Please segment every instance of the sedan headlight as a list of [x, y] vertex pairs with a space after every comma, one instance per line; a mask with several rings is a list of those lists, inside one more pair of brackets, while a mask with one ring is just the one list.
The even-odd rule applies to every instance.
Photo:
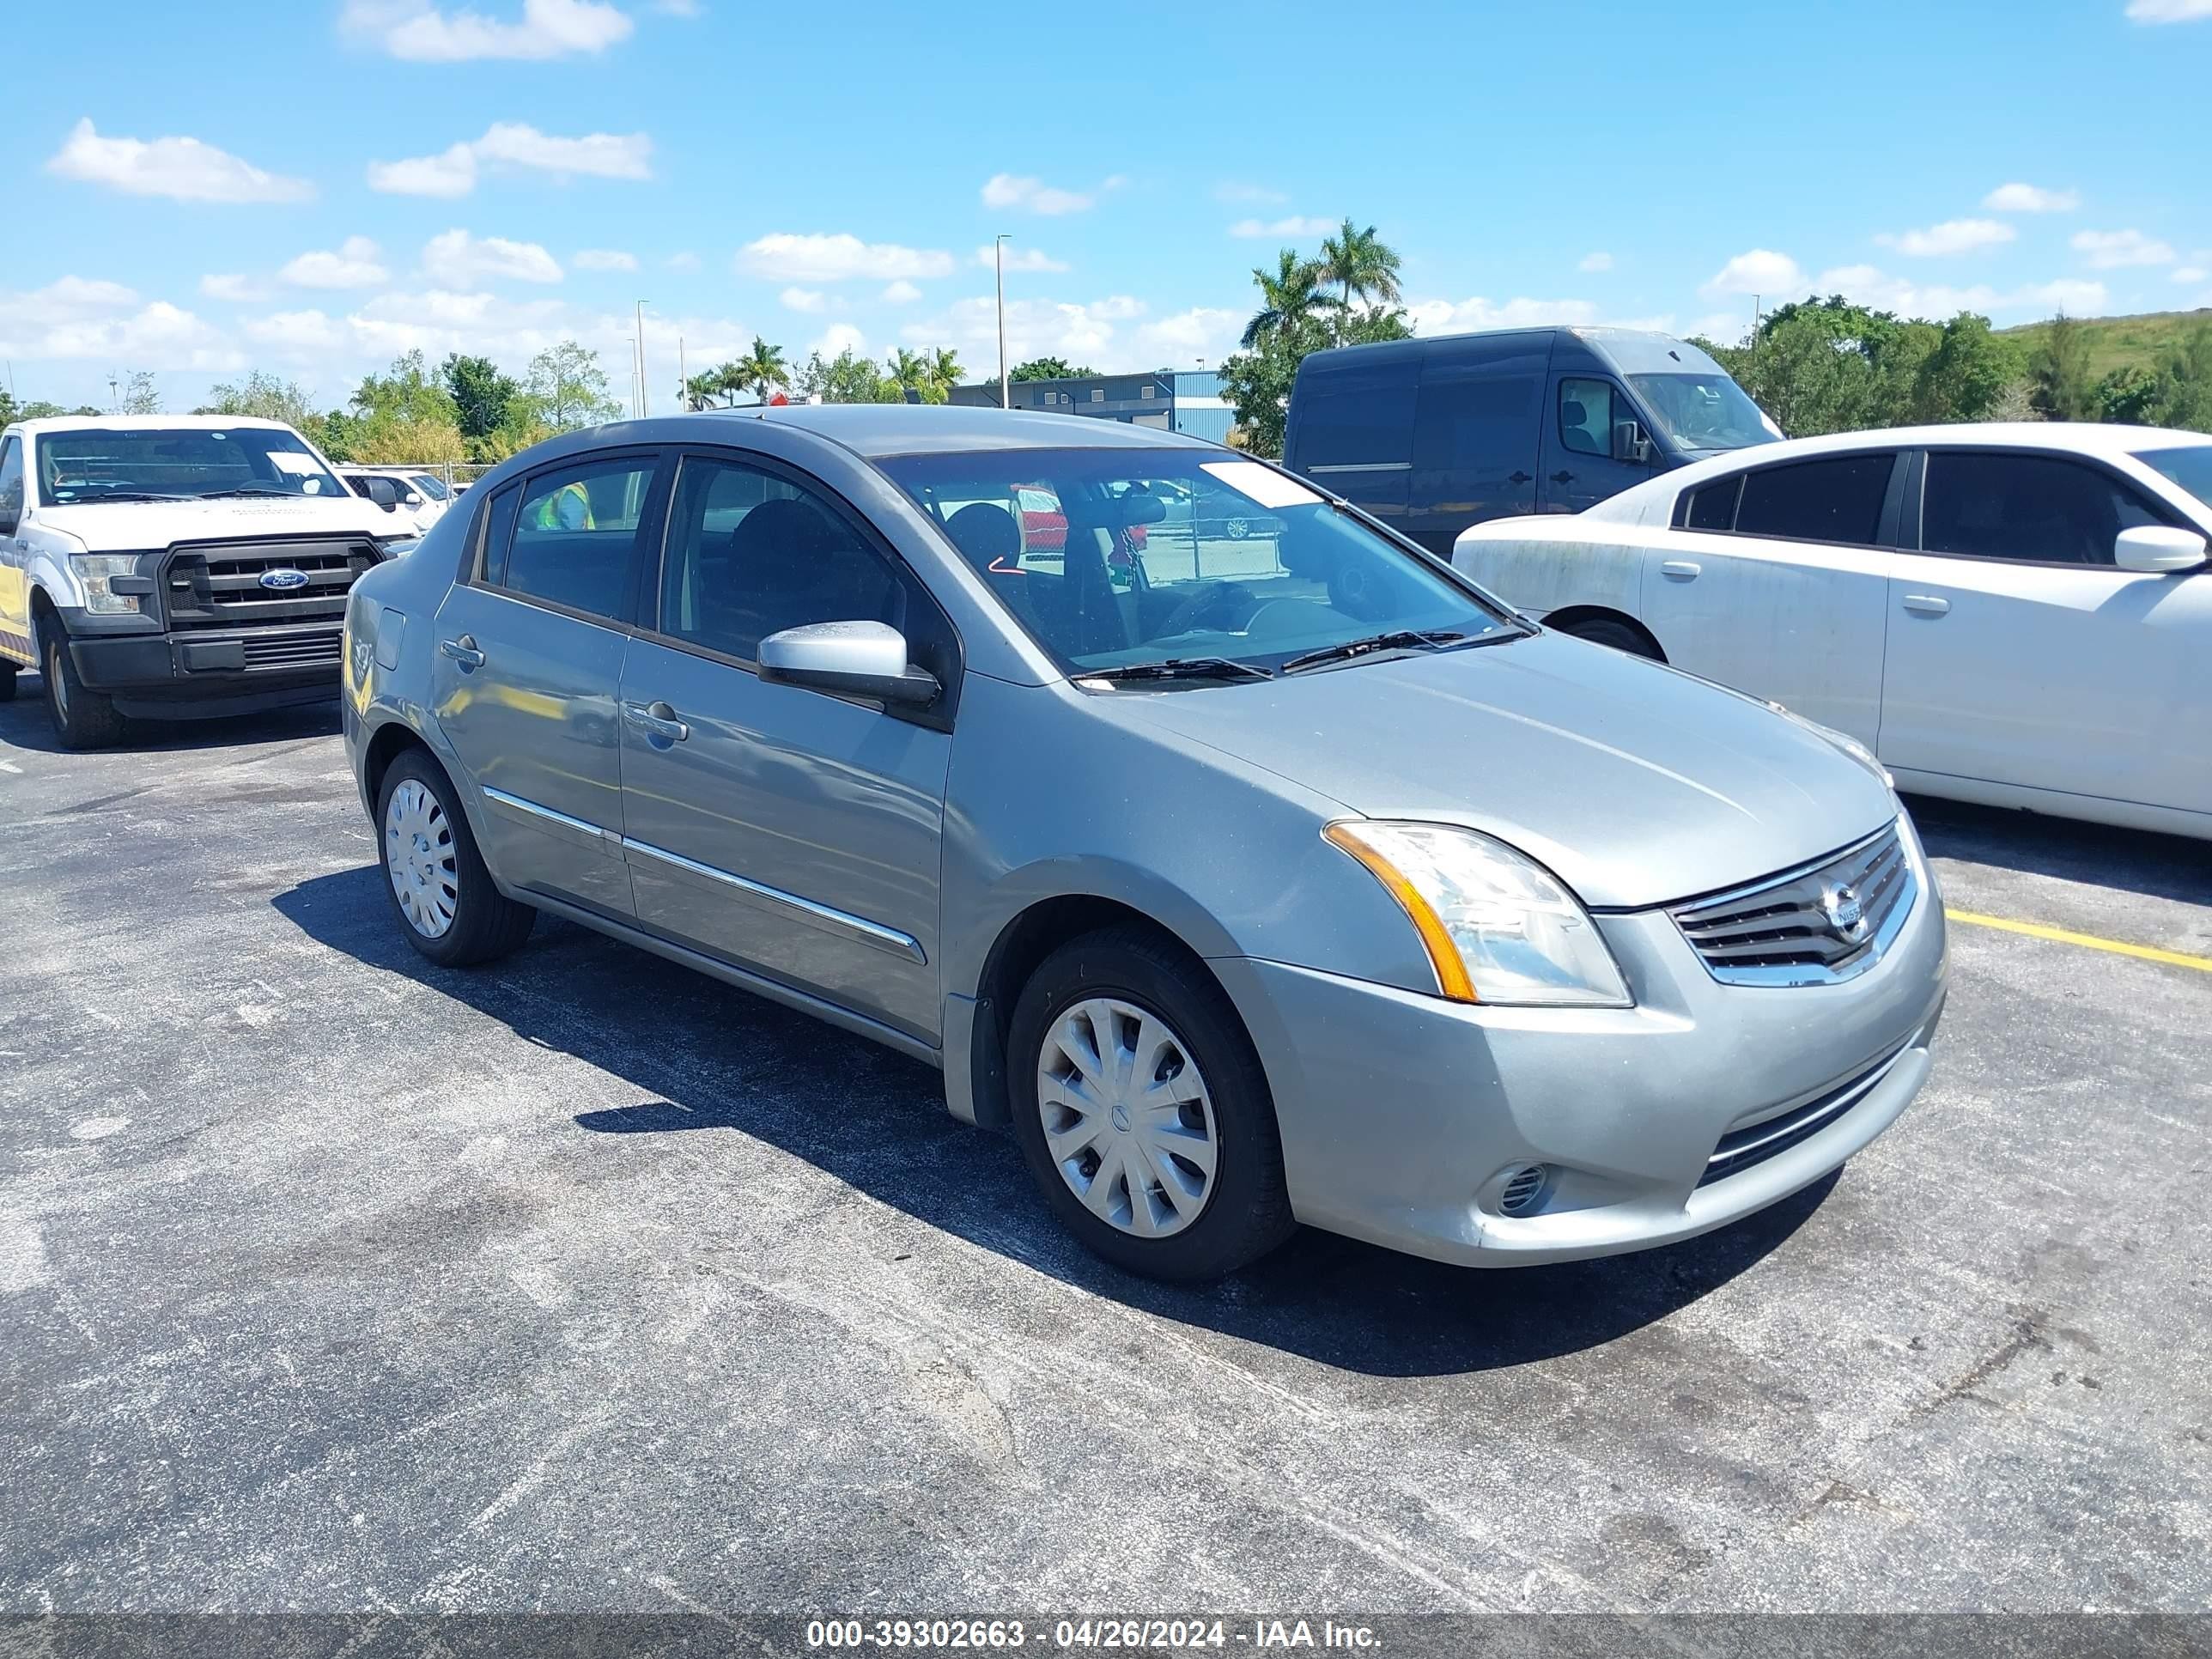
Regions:
[[1354, 820], [1330, 824], [1324, 836], [1365, 866], [1409, 915], [1430, 956], [1442, 994], [1454, 1000], [1505, 1006], [1626, 1007], [1632, 1002], [1613, 957], [1588, 914], [1572, 893], [1539, 865], [1505, 844], [1467, 829], [1427, 823]]
[[69, 562], [84, 589], [86, 610], [93, 614], [116, 615], [138, 612], [142, 607], [137, 595], [115, 592], [111, 585], [115, 579], [136, 574], [139, 556], [133, 554], [71, 555]]

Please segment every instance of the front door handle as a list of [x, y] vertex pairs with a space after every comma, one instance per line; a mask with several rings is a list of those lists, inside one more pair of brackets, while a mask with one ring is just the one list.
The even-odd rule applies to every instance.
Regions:
[[650, 704], [626, 703], [623, 709], [627, 719], [653, 737], [669, 742], [678, 742], [687, 740], [691, 732], [688, 725], [678, 717], [672, 706], [663, 700]]
[[1524, 471], [1516, 471], [1509, 476], [1509, 482], [1516, 485], [1523, 484], [1534, 481], [1534, 476]]
[[1661, 568], [1662, 574], [1670, 578], [1684, 580], [1695, 580], [1701, 573], [1701, 566], [1697, 562], [1681, 560], [1663, 561]]
[[446, 655], [453, 659], [465, 670], [471, 670], [482, 666], [486, 660], [485, 653], [477, 647], [472, 635], [464, 634], [457, 639], [441, 640], [441, 649]]
[[1551, 481], [1556, 483], [1568, 483], [1573, 481], [1575, 475], [1571, 471], [1563, 470], [1551, 475]]
[[1905, 609], [1916, 614], [1934, 617], [1940, 617], [1948, 613], [1950, 607], [1948, 600], [1935, 594], [1906, 593], [1902, 596], [1902, 603]]

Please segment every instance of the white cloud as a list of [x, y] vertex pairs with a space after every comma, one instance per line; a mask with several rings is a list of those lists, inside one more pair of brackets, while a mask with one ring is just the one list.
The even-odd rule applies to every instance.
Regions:
[[696, 253], [684, 250], [669, 256], [665, 262], [665, 268], [671, 271], [686, 274], [696, 272], [701, 269], [701, 260]]
[[[1010, 246], [1006, 250], [1004, 269], [1012, 272], [1062, 273], [1071, 269], [1066, 263], [1054, 258], [1042, 249]], [[975, 263], [985, 269], [995, 269], [994, 246], [987, 245], [976, 249]]]
[[131, 194], [163, 197], [176, 200], [233, 204], [301, 201], [312, 198], [315, 191], [307, 180], [270, 173], [221, 149], [189, 137], [164, 137], [149, 141], [100, 137], [89, 118], [80, 119], [62, 147], [46, 163], [49, 172]]
[[1334, 222], [1321, 217], [1292, 216], [1272, 221], [1249, 217], [1237, 221], [1229, 227], [1228, 234], [1232, 237], [1249, 239], [1328, 235], [1338, 228]]
[[379, 246], [366, 236], [349, 237], [336, 252], [320, 250], [302, 253], [284, 265], [278, 273], [279, 280], [293, 286], [337, 289], [373, 287], [386, 283], [390, 275], [381, 264]]
[[2171, 246], [2133, 228], [2107, 232], [2083, 230], [2070, 238], [2070, 246], [2083, 254], [2093, 269], [2112, 269], [2172, 264], [2178, 257]]
[[628, 38], [635, 27], [625, 12], [600, 0], [523, 0], [519, 18], [511, 21], [463, 8], [449, 13], [428, 0], [348, 0], [339, 19], [342, 32], [404, 60], [447, 63], [484, 58], [545, 59], [577, 52], [596, 53]]
[[880, 298], [885, 303], [896, 305], [909, 304], [921, 299], [921, 290], [911, 282], [902, 279], [891, 283], [883, 290]]
[[1416, 303], [1407, 308], [1416, 333], [1425, 334], [1495, 328], [1593, 324], [1598, 320], [1598, 307], [1589, 301], [1571, 299], [1545, 300], [1516, 297], [1499, 305], [1479, 295], [1457, 303], [1437, 299]]
[[562, 276], [559, 264], [543, 246], [495, 237], [476, 238], [465, 229], [454, 228], [433, 238], [423, 248], [422, 267], [433, 280], [449, 287], [462, 288], [485, 280], [501, 277], [535, 283], [558, 282]]
[[1702, 286], [1700, 291], [1711, 298], [1728, 295], [1759, 295], [1779, 301], [1802, 295], [1807, 286], [1804, 273], [1794, 259], [1784, 254], [1762, 248], [1755, 248], [1734, 257]]
[[1864, 264], [1823, 270], [1812, 286], [1817, 294], [1839, 294], [1856, 303], [1908, 317], [1942, 321], [1965, 310], [1996, 317], [2039, 317], [2061, 308], [2074, 315], [2097, 315], [2107, 308], [2110, 299], [2102, 283], [2063, 279], [2002, 290], [1985, 283], [1966, 287], [1917, 284]]
[[[1093, 205], [1095, 197], [1044, 185], [1039, 178], [1001, 173], [994, 174], [981, 188], [981, 200], [987, 207], [1024, 210], [1044, 216], [1056, 216], [1085, 210]], [[1107, 182], [1105, 188], [1115, 188], [1125, 181], [1118, 177]]]
[[1227, 204], [1249, 204], [1259, 205], [1279, 204], [1287, 201], [1288, 198], [1285, 192], [1249, 182], [1231, 180], [1223, 182], [1215, 188], [1214, 196], [1217, 200]]
[[337, 350], [346, 343], [343, 329], [319, 308], [299, 311], [278, 313], [247, 320], [243, 326], [246, 337], [259, 344], [300, 352], [319, 354]]
[[27, 361], [91, 360], [155, 370], [191, 369], [228, 372], [242, 365], [240, 357], [217, 331], [191, 313], [161, 300], [143, 304], [135, 290], [114, 282], [68, 276], [34, 291], [0, 292], [0, 356]]
[[573, 254], [571, 263], [576, 269], [599, 271], [637, 271], [639, 262], [635, 255], [623, 251], [605, 249], [583, 249]]
[[[1118, 312], [1134, 301], [1111, 301], [1091, 305], [1024, 299], [1009, 301], [1006, 307], [1006, 347], [1010, 363], [1042, 356], [1059, 356], [1098, 367], [1158, 367], [1132, 361], [1128, 351], [1110, 352], [1117, 339], [1114, 319], [1101, 313], [1103, 307]], [[957, 301], [939, 315], [902, 326], [900, 336], [908, 345], [955, 348], [971, 362], [995, 366], [997, 359], [996, 309], [993, 297], [978, 296]]]
[[1133, 345], [1148, 367], [1186, 368], [1200, 359], [1214, 365], [1235, 350], [1245, 319], [1242, 314], [1225, 309], [1200, 306], [1142, 325], [1135, 332]]
[[780, 302], [787, 308], [798, 313], [817, 313], [826, 310], [829, 298], [823, 291], [793, 286], [784, 289], [779, 296]]
[[850, 323], [839, 323], [830, 325], [809, 347], [810, 351], [817, 352], [826, 360], [832, 360], [848, 349], [857, 356], [867, 356], [866, 343], [860, 331]]
[[522, 123], [495, 123], [478, 139], [458, 143], [437, 154], [389, 162], [371, 161], [367, 171], [370, 187], [382, 192], [453, 198], [471, 192], [482, 172], [518, 168], [549, 174], [562, 182], [576, 176], [633, 180], [651, 178], [652, 141], [646, 133], [593, 133], [574, 138], [549, 135]]
[[2130, 0], [2125, 15], [2136, 22], [2148, 24], [2168, 24], [2212, 18], [2212, 0]]
[[1608, 252], [1596, 251], [1587, 254], [1578, 262], [1577, 270], [1584, 273], [1598, 273], [1610, 270], [1614, 265], [1614, 256]]
[[776, 232], [748, 243], [737, 256], [737, 268], [743, 273], [773, 280], [830, 282], [855, 279], [931, 278], [948, 275], [953, 268], [952, 255], [940, 251], [918, 250], [895, 244], [868, 244], [848, 234], [805, 234]]
[[204, 297], [234, 303], [254, 302], [267, 297], [267, 290], [262, 283], [242, 274], [212, 273], [201, 276], [198, 289]]
[[2171, 280], [2175, 283], [2186, 284], [2203, 283], [2212, 273], [2204, 267], [2197, 265], [2186, 265], [2176, 269], [2171, 274]]
[[1897, 234], [1880, 234], [1874, 239], [1877, 244], [1892, 247], [1905, 256], [1914, 258], [1953, 256], [2014, 240], [2017, 232], [2009, 223], [1988, 219], [1960, 219]]
[[1991, 211], [2024, 213], [2071, 212], [2080, 206], [2080, 195], [2074, 190], [2048, 189], [2025, 183], [2014, 182], [2001, 185], [1984, 198], [1982, 205]]

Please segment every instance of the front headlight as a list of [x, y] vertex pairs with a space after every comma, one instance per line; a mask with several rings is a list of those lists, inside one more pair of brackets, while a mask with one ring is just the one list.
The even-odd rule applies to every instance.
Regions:
[[114, 615], [139, 612], [141, 606], [137, 595], [115, 592], [111, 585], [114, 579], [135, 574], [137, 568], [137, 555], [71, 555], [69, 562], [84, 589], [86, 610], [93, 614]]
[[1353, 820], [1328, 825], [1324, 836], [1365, 866], [1407, 913], [1429, 953], [1442, 994], [1455, 1000], [1505, 1006], [1626, 1007], [1633, 1001], [1606, 944], [1577, 899], [1548, 872], [1510, 847], [1471, 830], [1436, 823]]
[[1881, 781], [1886, 787], [1894, 791], [1894, 777], [1867, 746], [1848, 734], [1801, 715], [1780, 702], [1766, 700], [1767, 708], [1818, 736]]

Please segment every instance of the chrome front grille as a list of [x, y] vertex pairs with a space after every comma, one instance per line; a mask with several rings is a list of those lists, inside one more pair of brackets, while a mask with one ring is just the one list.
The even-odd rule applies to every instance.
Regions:
[[[175, 548], [167, 563], [164, 592], [169, 627], [176, 631], [250, 628], [342, 621], [348, 592], [356, 579], [379, 561], [374, 544], [358, 538], [308, 540], [199, 544]], [[304, 580], [294, 586], [264, 587], [262, 576], [276, 570], [296, 571]]]
[[1669, 913], [1714, 978], [1725, 983], [1771, 987], [1832, 983], [1853, 977], [1878, 961], [1909, 915], [1917, 884], [1896, 823], [1826, 858], [1746, 886], [1670, 906]]

